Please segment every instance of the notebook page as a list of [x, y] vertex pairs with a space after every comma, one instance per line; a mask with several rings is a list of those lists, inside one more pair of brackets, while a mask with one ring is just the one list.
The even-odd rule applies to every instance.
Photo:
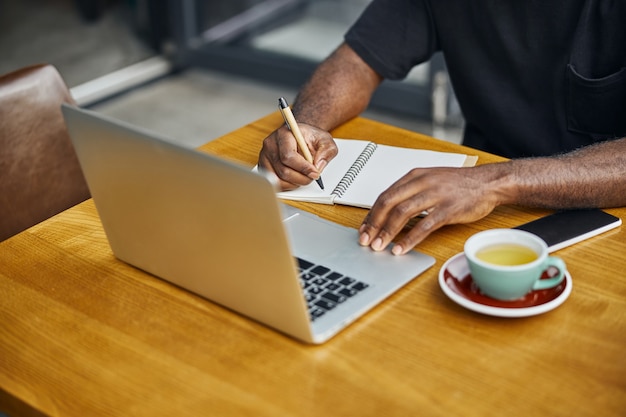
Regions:
[[382, 145], [378, 145], [376, 150], [364, 168], [341, 198], [336, 198], [335, 203], [350, 205], [367, 208], [371, 208], [378, 196], [396, 181], [406, 174], [413, 168], [439, 167], [443, 166], [454, 167], [460, 167], [464, 165], [467, 156], [463, 154], [448, 153], [417, 149], [404, 148]]

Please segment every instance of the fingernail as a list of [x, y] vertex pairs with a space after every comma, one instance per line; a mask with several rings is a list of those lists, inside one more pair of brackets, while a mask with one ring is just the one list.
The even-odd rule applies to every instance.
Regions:
[[368, 234], [366, 233], [361, 233], [359, 239], [359, 244], [363, 246], [367, 246], [369, 243], [370, 238]]
[[327, 165], [328, 164], [326, 160], [322, 159], [323, 160], [318, 161], [317, 166], [316, 164], [317, 169], [321, 172]]
[[392, 254], [395, 255], [401, 255], [403, 254], [403, 250], [402, 246], [396, 244], [392, 249]]
[[375, 251], [379, 251], [383, 249], [383, 245], [382, 240], [381, 238], [377, 238], [372, 242], [371, 246]]

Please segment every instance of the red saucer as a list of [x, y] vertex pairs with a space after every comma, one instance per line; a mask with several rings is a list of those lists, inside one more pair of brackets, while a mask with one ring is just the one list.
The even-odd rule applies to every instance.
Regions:
[[[506, 317], [520, 317], [540, 314], [555, 308], [564, 302], [571, 292], [572, 286], [571, 275], [566, 271], [565, 278], [562, 283], [550, 289], [533, 291], [521, 298], [510, 301], [497, 300], [482, 294], [472, 279], [467, 262], [463, 253], [459, 253], [447, 261], [441, 269], [439, 275], [440, 286], [449, 298], [461, 305], [471, 310], [490, 315]], [[542, 278], [550, 278], [550, 273], [546, 272]]]

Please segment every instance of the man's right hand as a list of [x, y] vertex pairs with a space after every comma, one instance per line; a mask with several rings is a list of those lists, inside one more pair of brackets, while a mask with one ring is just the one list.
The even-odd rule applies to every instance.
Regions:
[[309, 163], [298, 151], [297, 143], [291, 131], [284, 125], [265, 138], [259, 157], [258, 165], [260, 169], [274, 173], [279, 180], [280, 190], [289, 190], [306, 185], [319, 178], [324, 168], [337, 154], [337, 147], [330, 133], [304, 123], [298, 123], [299, 126], [313, 156], [313, 164]]

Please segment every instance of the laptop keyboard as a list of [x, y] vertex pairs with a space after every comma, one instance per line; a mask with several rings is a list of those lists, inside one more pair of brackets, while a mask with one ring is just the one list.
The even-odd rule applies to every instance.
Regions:
[[340, 304], [355, 296], [370, 286], [365, 283], [332, 270], [324, 266], [315, 264], [306, 260], [300, 258], [296, 258], [298, 263], [301, 283], [304, 290], [304, 294], [312, 321], [320, 317]]

